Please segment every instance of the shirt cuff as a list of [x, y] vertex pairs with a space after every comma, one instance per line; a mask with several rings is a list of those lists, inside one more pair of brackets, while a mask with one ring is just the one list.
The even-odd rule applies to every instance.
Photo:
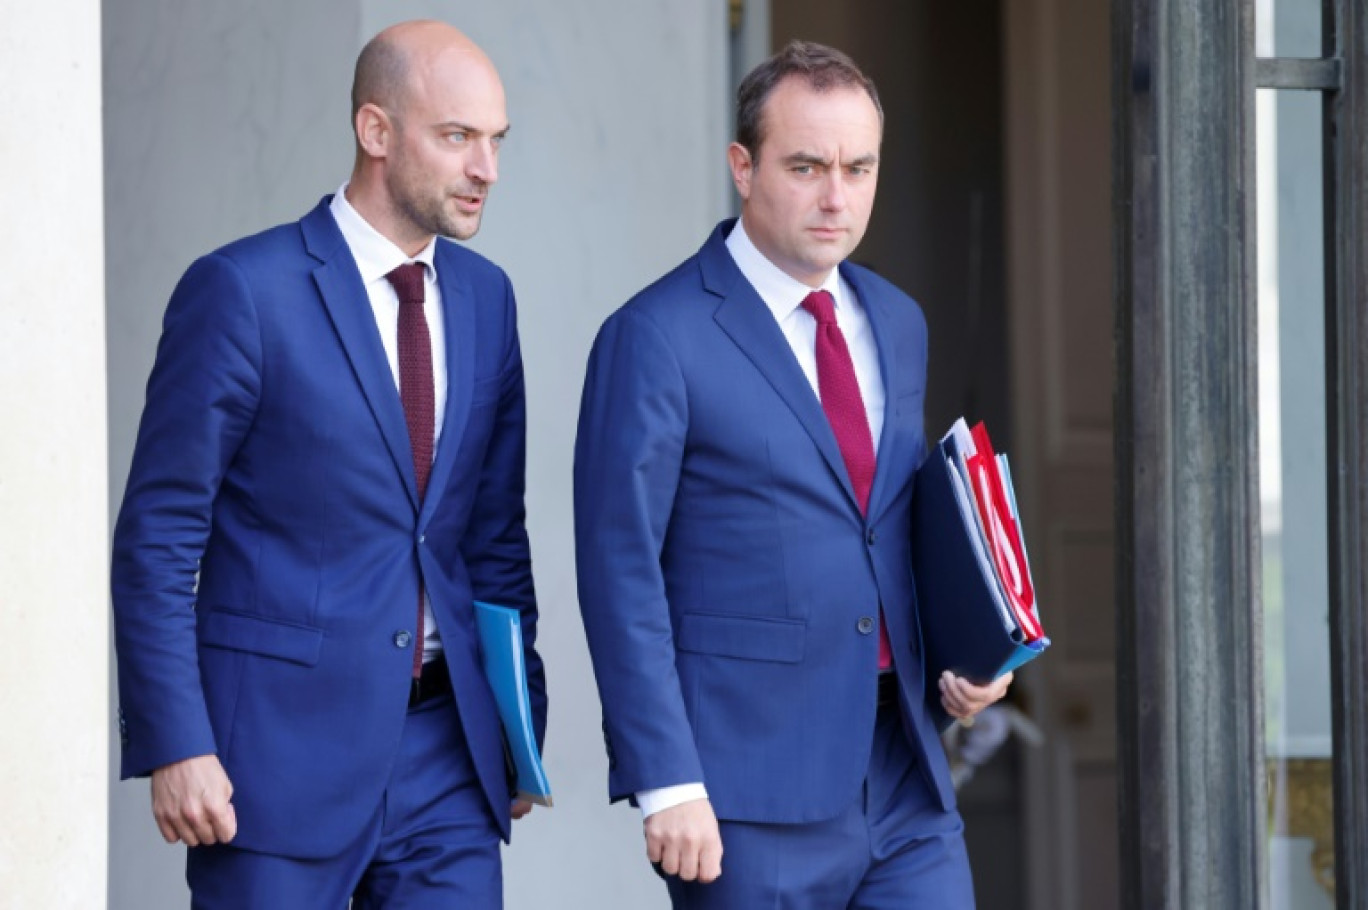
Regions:
[[677, 785], [637, 792], [635, 796], [644, 820], [654, 814], [689, 801], [708, 798], [704, 784], [700, 782]]

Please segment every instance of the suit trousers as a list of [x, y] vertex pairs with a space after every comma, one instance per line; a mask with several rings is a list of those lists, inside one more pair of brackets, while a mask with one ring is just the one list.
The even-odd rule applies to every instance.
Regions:
[[[502, 906], [502, 880], [499, 830], [482, 791], [462, 732], [456, 705], [450, 693], [425, 702], [409, 710], [388, 785], [372, 819], [342, 854], [324, 859], [300, 859], [252, 852], [225, 845], [189, 848], [187, 867], [193, 910], [245, 910], [261, 908], [290, 908], [294, 910], [401, 910], [445, 906], [474, 910], [496, 910]], [[309, 819], [286, 819], [285, 824], [307, 826]]]
[[879, 710], [868, 774], [856, 800], [834, 819], [810, 824], [777, 825], [724, 821], [720, 823], [724, 852], [721, 877], [707, 886], [666, 878], [675, 910], [972, 910], [975, 898], [959, 812], [943, 812], [907, 741], [896, 707]]

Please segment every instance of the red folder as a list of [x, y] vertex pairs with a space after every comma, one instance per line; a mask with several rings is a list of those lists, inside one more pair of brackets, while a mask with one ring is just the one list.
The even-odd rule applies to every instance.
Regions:
[[1035, 609], [1035, 599], [1020, 533], [1008, 502], [989, 437], [984, 425], [981, 421], [971, 430], [976, 453], [966, 459], [975, 500], [987, 539], [991, 556], [1009, 605], [1027, 642], [1039, 640], [1044, 634]]

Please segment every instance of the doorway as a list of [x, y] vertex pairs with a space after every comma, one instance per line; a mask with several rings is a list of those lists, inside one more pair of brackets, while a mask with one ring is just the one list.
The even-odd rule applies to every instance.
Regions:
[[854, 257], [911, 294], [925, 309], [931, 338], [926, 415], [928, 437], [937, 438], [957, 416], [986, 422], [998, 447], [1011, 456], [1042, 612], [1054, 644], [1049, 655], [1020, 671], [1012, 698], [1044, 735], [1038, 748], [1012, 738], [959, 791], [980, 908], [987, 910], [1105, 910], [1118, 902], [1115, 602], [1113, 582], [1112, 335], [1110, 23], [1107, 6], [1086, 0], [854, 0], [838, 5], [808, 0], [769, 0], [771, 47], [797, 37], [831, 44], [849, 53], [878, 85], [886, 119], [879, 197], [866, 239]]

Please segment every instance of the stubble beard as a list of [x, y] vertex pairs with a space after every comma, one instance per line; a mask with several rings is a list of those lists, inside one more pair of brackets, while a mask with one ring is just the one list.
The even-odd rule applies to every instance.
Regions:
[[421, 201], [401, 200], [401, 207], [408, 219], [425, 232], [464, 241], [469, 239], [477, 233], [480, 225], [480, 215], [460, 217], [451, 215], [445, 206], [446, 197], [433, 196]]
[[480, 227], [483, 210], [473, 216], [453, 216], [446, 207], [451, 197], [442, 191], [407, 185], [394, 187], [392, 195], [400, 212], [411, 225], [425, 234], [433, 234], [463, 241], [472, 238]]

